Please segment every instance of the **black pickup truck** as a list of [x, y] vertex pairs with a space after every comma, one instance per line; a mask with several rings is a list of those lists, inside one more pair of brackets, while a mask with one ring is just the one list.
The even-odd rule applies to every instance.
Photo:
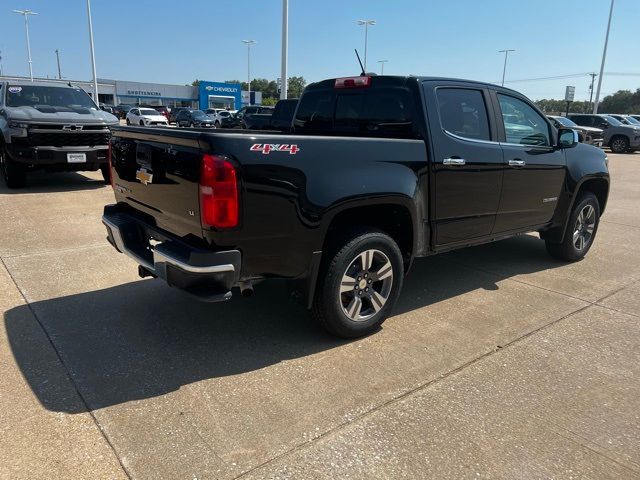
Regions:
[[509, 237], [524, 232], [539, 232], [552, 256], [568, 261], [580, 260], [591, 247], [608, 198], [609, 180], [606, 154], [594, 147], [578, 143], [575, 130], [553, 127], [547, 118], [526, 98], [515, 91], [489, 84], [463, 80], [417, 77], [361, 76], [323, 81], [307, 86], [297, 106], [291, 133], [122, 127], [114, 128], [111, 153], [112, 176], [117, 204], [105, 206], [103, 219], [111, 245], [138, 262], [140, 276], [155, 276], [206, 301], [228, 300], [234, 287], [251, 294], [255, 283], [269, 277], [292, 278], [306, 295], [308, 307], [329, 332], [346, 338], [372, 333], [390, 313], [414, 258]]

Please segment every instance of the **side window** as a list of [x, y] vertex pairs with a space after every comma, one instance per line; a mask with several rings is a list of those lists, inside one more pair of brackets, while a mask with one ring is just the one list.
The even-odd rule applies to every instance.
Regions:
[[441, 126], [445, 130], [456, 135], [467, 138], [481, 140], [490, 140], [490, 133], [486, 107], [483, 96], [482, 91], [478, 90], [459, 88], [438, 88], [436, 92], [440, 117]]
[[551, 145], [548, 125], [542, 116], [528, 104], [520, 99], [500, 94], [498, 94], [498, 98], [502, 114], [504, 125], [507, 143], [537, 146], [547, 146]]

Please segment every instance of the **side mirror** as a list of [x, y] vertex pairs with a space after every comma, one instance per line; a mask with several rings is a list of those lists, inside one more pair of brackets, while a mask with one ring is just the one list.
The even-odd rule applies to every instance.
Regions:
[[569, 128], [559, 128], [558, 131], [558, 148], [572, 148], [576, 146], [579, 142], [579, 135], [577, 131]]

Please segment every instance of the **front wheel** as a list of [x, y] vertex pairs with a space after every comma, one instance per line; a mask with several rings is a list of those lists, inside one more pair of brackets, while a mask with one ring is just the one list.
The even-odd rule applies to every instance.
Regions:
[[568, 225], [562, 241], [558, 243], [554, 243], [549, 241], [545, 241], [546, 247], [550, 255], [558, 259], [566, 261], [577, 261], [582, 259], [592, 246], [597, 230], [599, 224], [600, 214], [599, 204], [594, 194], [590, 192], [585, 192], [577, 201], [572, 210]]
[[0, 144], [0, 170], [4, 179], [6, 186], [11, 189], [23, 188], [26, 184], [26, 170], [24, 166], [9, 159], [6, 151], [6, 147], [2, 144]]
[[629, 151], [629, 141], [626, 137], [622, 136], [615, 136], [610, 143], [610, 147], [613, 153], [623, 153]]
[[401, 252], [394, 240], [383, 232], [363, 229], [347, 238], [338, 249], [326, 259], [318, 281], [318, 287], [313, 305], [312, 313], [316, 320], [331, 334], [345, 338], [354, 338], [372, 333], [386, 320], [398, 298], [403, 283], [404, 269]]

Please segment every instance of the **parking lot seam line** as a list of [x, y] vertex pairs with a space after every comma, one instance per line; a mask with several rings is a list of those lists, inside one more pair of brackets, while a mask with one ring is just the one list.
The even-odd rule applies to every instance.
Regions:
[[[538, 415], [533, 415], [532, 417], [537, 419], [543, 423], [547, 424], [549, 429], [555, 434], [592, 452], [598, 456], [603, 457], [630, 472], [636, 474], [640, 474], [640, 466], [633, 462], [628, 463], [625, 461], [614, 458], [610, 456], [606, 448], [571, 430], [554, 423], [551, 423]], [[555, 427], [568, 433], [569, 435], [564, 434], [554, 428]], [[583, 441], [579, 441], [572, 437], [576, 437]]]
[[[569, 298], [590, 304], [594, 304], [595, 302], [563, 292], [558, 291], [542, 286], [529, 283], [528, 282], [510, 277], [506, 278], [503, 278], [504, 281], [510, 281], [524, 285], [560, 295]], [[451, 259], [452, 262], [457, 264], [468, 269], [473, 270], [490, 275], [497, 277], [502, 278], [500, 274], [497, 272], [470, 265], [458, 260]]]
[[471, 366], [497, 353], [502, 352], [541, 331], [553, 326], [566, 319], [574, 315], [594, 307], [600, 308], [600, 306], [589, 303], [581, 307], [552, 321], [530, 331], [502, 345], [498, 348], [492, 349], [460, 365], [452, 370], [419, 385], [412, 389], [397, 396], [387, 400], [378, 405], [347, 421], [341, 423], [312, 439], [297, 445], [286, 451], [248, 470], [233, 478], [233, 480], [238, 480], [276, 461], [292, 454], [302, 449], [309, 448], [317, 442], [348, 427], [352, 424], [365, 418], [390, 405], [397, 403], [406, 398], [414, 394], [427, 389], [431, 386], [437, 384]]
[[605, 220], [600, 220], [601, 223], [606, 223], [611, 224], [633, 228], [640, 228], [640, 226], [627, 224], [616, 222]]
[[104, 247], [109, 247], [111, 246], [103, 242], [99, 243], [87, 245], [81, 245], [74, 247], [70, 247], [61, 249], [53, 250], [40, 251], [32, 253], [26, 253], [14, 255], [0, 255], [0, 258], [4, 259], [23, 258], [35, 256], [40, 255], [44, 255], [56, 253], [65, 253], [74, 251], [79, 250], [90, 249]]
[[96, 427], [113, 453], [123, 472], [129, 480], [132, 480], [132, 476], [123, 463], [118, 454], [114, 446], [108, 437], [94, 413], [89, 407], [88, 403], [80, 391], [68, 368], [55, 345], [51, 337], [25, 295], [25, 294], [18, 284], [9, 268], [1, 257], [0, 262], [6, 271], [36, 321], [54, 352], [58, 360], [64, 369], [69, 380], [80, 400], [93, 421]]

